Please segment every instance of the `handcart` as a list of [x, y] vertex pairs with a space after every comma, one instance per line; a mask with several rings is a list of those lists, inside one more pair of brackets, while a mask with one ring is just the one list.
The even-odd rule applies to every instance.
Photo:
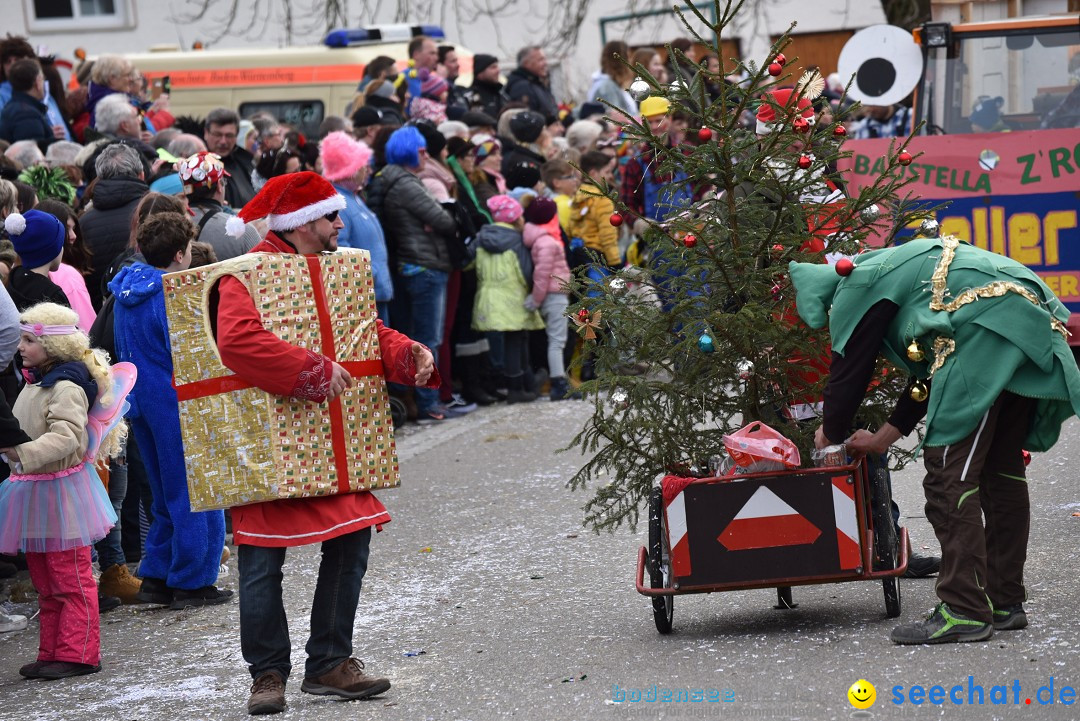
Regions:
[[728, 477], [694, 478], [667, 476], [651, 493], [649, 507], [649, 546], [639, 550], [635, 582], [638, 592], [652, 598], [656, 629], [664, 635], [672, 631], [674, 595], [777, 587], [778, 608], [793, 608], [791, 586], [873, 580], [882, 581], [887, 617], [894, 618], [901, 613], [899, 579], [908, 565], [908, 529], [902, 528], [898, 537], [892, 517], [888, 475], [883, 469], [869, 474], [865, 459], [851, 465], [776, 471]]

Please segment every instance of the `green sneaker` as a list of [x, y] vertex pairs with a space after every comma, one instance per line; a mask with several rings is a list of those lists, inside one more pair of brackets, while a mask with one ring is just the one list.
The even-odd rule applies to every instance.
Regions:
[[994, 628], [992, 624], [970, 619], [951, 610], [943, 601], [934, 610], [925, 621], [899, 626], [893, 629], [890, 638], [894, 643], [903, 645], [916, 644], [936, 644], [941, 643], [986, 641], [992, 637]]
[[1015, 630], [1019, 630], [1027, 627], [1028, 623], [1025, 611], [1021, 603], [994, 609], [993, 614], [993, 628], [998, 631]]

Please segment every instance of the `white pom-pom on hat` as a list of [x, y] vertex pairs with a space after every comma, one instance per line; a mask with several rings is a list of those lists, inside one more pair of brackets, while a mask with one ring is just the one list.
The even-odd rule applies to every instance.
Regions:
[[239, 216], [231, 216], [227, 219], [225, 227], [227, 235], [238, 238], [244, 234], [245, 230], [245, 223]]
[[4, 221], [4, 227], [9, 235], [20, 235], [26, 230], [26, 221], [24, 216], [17, 212], [13, 212], [6, 217]]

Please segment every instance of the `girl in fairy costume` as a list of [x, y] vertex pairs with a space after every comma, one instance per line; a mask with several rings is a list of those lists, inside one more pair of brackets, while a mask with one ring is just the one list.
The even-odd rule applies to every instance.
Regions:
[[38, 660], [19, 669], [26, 678], [58, 679], [100, 671], [100, 639], [97, 591], [92, 571], [90, 545], [105, 536], [117, 519], [93, 463], [97, 460], [117, 452], [127, 430], [122, 421], [124, 399], [134, 382], [135, 370], [129, 363], [110, 368], [106, 353], [90, 348], [87, 336], [77, 327], [78, 315], [70, 309], [53, 303], [41, 303], [26, 310], [20, 317], [21, 340], [18, 347], [26, 383], [12, 411], [31, 441], [1, 450], [12, 468], [10, 479], [0, 487], [0, 553], [25, 552], [31, 579], [39, 593], [40, 633]]

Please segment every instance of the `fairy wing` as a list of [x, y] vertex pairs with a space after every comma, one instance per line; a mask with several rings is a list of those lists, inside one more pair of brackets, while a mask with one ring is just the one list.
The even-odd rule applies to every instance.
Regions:
[[[88, 413], [88, 442], [86, 458], [94, 458], [102, 440], [122, 418], [129, 407], [126, 398], [136, 382], [138, 369], [132, 364], [125, 361], [112, 365], [113, 385], [111, 394], [99, 393], [98, 398]], [[102, 403], [102, 397], [108, 397], [108, 405]]]

